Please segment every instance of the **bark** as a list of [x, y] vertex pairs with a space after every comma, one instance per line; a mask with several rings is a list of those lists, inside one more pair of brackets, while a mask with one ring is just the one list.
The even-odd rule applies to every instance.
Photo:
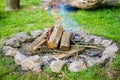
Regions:
[[63, 28], [59, 25], [56, 25], [54, 28], [54, 29], [52, 33], [48, 42], [48, 48], [52, 49], [56, 49], [58, 46], [63, 32]]

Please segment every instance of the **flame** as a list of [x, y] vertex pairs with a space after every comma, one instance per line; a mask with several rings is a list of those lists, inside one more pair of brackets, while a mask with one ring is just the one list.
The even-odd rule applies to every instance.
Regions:
[[59, 3], [59, 0], [54, 1], [54, 0], [52, 2], [52, 8], [51, 13], [56, 21], [57, 21], [57, 23], [60, 21], [61, 17], [57, 15], [57, 11]]
[[56, 24], [60, 24], [64, 29], [65, 30], [74, 30], [75, 31], [80, 29], [78, 28], [80, 28], [78, 23], [71, 17], [69, 15], [70, 9], [71, 11], [75, 10], [66, 4], [68, 3], [61, 3], [62, 0], [52, 0], [51, 5], [52, 6], [50, 6], [48, 11], [50, 11], [50, 13], [54, 19]]

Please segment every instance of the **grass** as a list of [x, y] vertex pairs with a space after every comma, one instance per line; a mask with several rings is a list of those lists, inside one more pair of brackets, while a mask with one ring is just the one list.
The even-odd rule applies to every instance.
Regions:
[[[65, 69], [59, 74], [56, 74], [52, 73], [50, 69], [45, 69], [42, 73], [37, 75], [30, 72], [26, 72], [22, 71], [15, 65], [13, 60], [12, 59], [8, 57], [4, 57], [1, 51], [2, 46], [5, 40], [3, 39], [1, 39], [0, 42], [0, 80], [95, 80], [120, 80], [119, 74], [120, 72], [120, 57], [119, 53], [113, 62], [109, 64], [111, 66], [106, 69], [107, 68], [102, 68], [96, 65], [85, 70], [81, 72], [77, 73], [68, 72], [65, 67]], [[51, 16], [46, 12], [40, 9], [39, 5], [40, 1], [41, 0], [21, 0], [21, 9], [17, 11], [12, 12], [8, 12], [4, 10], [5, 6], [5, 0], [1, 0], [0, 3], [0, 38], [6, 38], [7, 38], [16, 33], [24, 31], [28, 33], [32, 30], [40, 29], [44, 29], [46, 27], [51, 27], [54, 23], [53, 17]], [[111, 39], [119, 44], [120, 44], [120, 12], [120, 2], [118, 6], [119, 7], [109, 8], [101, 8], [91, 11], [79, 10], [72, 13], [69, 15], [72, 17], [77, 21], [80, 26], [80, 29], [87, 31], [91, 34], [100, 35], [98, 36], [103, 36], [106, 38]], [[108, 74], [108, 72], [111, 72], [111, 75]]]

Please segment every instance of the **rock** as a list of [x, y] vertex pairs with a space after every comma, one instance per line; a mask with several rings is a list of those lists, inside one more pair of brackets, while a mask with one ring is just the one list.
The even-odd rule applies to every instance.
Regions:
[[24, 32], [20, 32], [22, 33], [18, 33], [16, 36], [16, 40], [17, 39], [22, 42], [31, 42], [32, 40], [32, 38], [25, 33]]
[[94, 44], [100, 44], [102, 41], [102, 37], [99, 37], [95, 36], [94, 39]]
[[39, 73], [43, 70], [41, 70], [41, 66], [39, 65], [37, 65], [33, 67], [31, 71], [35, 73]]
[[75, 61], [71, 63], [70, 64], [68, 67], [68, 69], [72, 72], [81, 72], [79, 71], [83, 70], [87, 68], [86, 63], [82, 60], [78, 60], [80, 61]]
[[112, 40], [104, 40], [100, 43], [105, 47], [107, 47], [112, 44]]
[[80, 8], [83, 9], [93, 9], [99, 6], [100, 0], [67, 0], [69, 4], [70, 5], [74, 7]]
[[72, 34], [71, 39], [76, 42], [80, 42], [81, 40], [81, 38], [80, 33], [74, 33], [76, 34]]
[[10, 49], [14, 49], [10, 46], [3, 46], [3, 49], [2, 50], [5, 55]]
[[109, 46], [103, 51], [102, 58], [103, 59], [111, 59], [111, 61], [114, 57], [115, 59], [116, 53], [116, 51], [117, 53], [119, 49], [116, 44], [113, 44]]
[[[69, 5], [69, 6], [78, 8], [83, 9], [88, 9], [86, 10], [90, 9], [94, 9], [102, 5], [112, 6], [116, 6], [119, 0], [59, 0], [59, 6], [63, 5], [61, 6], [65, 5], [63, 6]], [[53, 6], [53, 1], [51, 0], [42, 0], [42, 7], [45, 11], [46, 10], [52, 6]]]
[[41, 7], [45, 10], [47, 10], [52, 4], [52, 0], [42, 0], [42, 2]]
[[17, 65], [21, 65], [21, 64], [27, 57], [19, 52], [15, 54], [17, 55], [14, 56], [14, 60]]
[[101, 0], [101, 4], [103, 5], [112, 6], [116, 6], [119, 0]]
[[34, 56], [27, 57], [24, 61], [22, 61], [21, 65], [23, 70], [32, 70], [34, 72], [40, 72], [41, 70], [42, 61], [41, 60], [39, 56], [38, 55], [34, 55]]
[[85, 38], [84, 36], [85, 42], [93, 42], [94, 41], [94, 37], [89, 35], [88, 34]]
[[85, 54], [90, 57], [97, 57], [95, 56], [100, 57], [102, 56], [102, 52], [104, 51], [100, 50], [96, 50], [90, 49], [92, 50], [88, 49], [90, 50], [85, 50]]
[[18, 53], [20, 52], [16, 49], [15, 48], [11, 48], [11, 49], [7, 51], [5, 55], [8, 56], [12, 56], [13, 57]]
[[58, 60], [56, 61], [52, 61], [50, 65], [50, 70], [51, 68], [52, 72], [59, 73], [60, 73], [60, 72], [65, 64], [66, 62], [62, 60]]
[[1, 39], [0, 40], [0, 51], [2, 51], [4, 45], [6, 41], [7, 40], [3, 38]]
[[35, 30], [31, 31], [31, 36], [34, 38], [36, 38], [42, 34], [44, 32], [41, 30]]
[[80, 34], [81, 38], [84, 38], [88, 36], [88, 33], [84, 31], [80, 30]]
[[93, 58], [89, 57], [85, 55], [80, 55], [80, 57], [85, 59], [85, 63], [86, 62], [88, 67], [90, 67], [96, 64], [98, 62]]
[[20, 41], [15, 38], [10, 38], [10, 39], [6, 41], [6, 45], [9, 46], [16, 48], [20, 46]]
[[47, 55], [49, 54], [45, 55], [41, 57], [43, 64], [44, 65], [49, 66], [51, 61], [55, 60], [52, 55]]

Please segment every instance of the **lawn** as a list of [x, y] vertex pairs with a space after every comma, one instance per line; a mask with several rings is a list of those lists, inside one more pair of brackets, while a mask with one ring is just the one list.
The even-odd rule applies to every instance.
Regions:
[[[81, 72], [77, 73], [73, 73], [66, 71], [66, 67], [60, 74], [55, 74], [53, 73], [48, 69], [43, 70], [43, 72], [39, 74], [34, 74], [29, 71], [29, 72], [20, 71], [22, 70], [17, 66], [15, 65], [13, 60], [12, 59], [8, 57], [4, 57], [4, 56], [1, 51], [2, 46], [5, 38], [8, 38], [16, 33], [24, 31], [28, 33], [28, 35], [31, 30], [42, 29], [43, 29], [47, 27], [51, 27], [55, 22], [55, 21], [51, 15], [49, 15], [49, 13], [45, 11], [40, 8], [40, 0], [21, 0], [21, 8], [19, 11], [9, 12], [8, 12], [4, 10], [5, 6], [5, 0], [1, 0], [0, 3], [0, 80], [110, 80], [114, 79], [115, 80], [120, 80], [120, 57], [119, 53], [113, 62], [108, 64], [110, 66], [106, 68], [100, 67], [97, 65], [96, 65]], [[82, 10], [78, 10], [71, 13], [68, 15], [74, 18], [80, 26], [80, 29], [84, 30], [92, 34], [100, 36], [104, 36], [104, 37], [112, 40], [120, 45], [120, 1], [119, 4], [117, 7], [109, 8], [99, 8], [95, 10], [90, 11]], [[111, 75], [107, 73], [111, 72]]]

